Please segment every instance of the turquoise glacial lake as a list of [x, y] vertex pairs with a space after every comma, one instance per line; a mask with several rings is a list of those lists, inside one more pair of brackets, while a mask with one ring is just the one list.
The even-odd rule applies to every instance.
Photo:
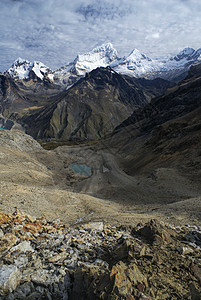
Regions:
[[77, 174], [85, 176], [89, 176], [88, 177], [92, 175], [92, 173], [91, 168], [84, 164], [73, 163], [68, 166], [71, 169]]

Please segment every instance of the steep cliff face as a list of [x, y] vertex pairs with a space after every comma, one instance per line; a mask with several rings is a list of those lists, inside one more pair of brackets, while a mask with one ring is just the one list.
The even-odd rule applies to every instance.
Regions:
[[152, 97], [162, 93], [167, 88], [174, 84], [161, 79], [156, 79], [152, 81], [141, 79], [137, 79], [127, 76], [122, 76], [109, 68], [98, 68], [89, 73], [68, 90], [64, 90], [47, 79], [42, 81], [35, 77], [28, 80], [14, 80], [1, 75], [1, 112], [3, 116], [19, 124], [25, 129], [27, 133], [37, 138], [53, 138], [67, 140], [95, 140], [103, 137], [112, 132], [116, 126], [120, 124], [131, 115], [136, 108], [142, 107], [149, 102]]

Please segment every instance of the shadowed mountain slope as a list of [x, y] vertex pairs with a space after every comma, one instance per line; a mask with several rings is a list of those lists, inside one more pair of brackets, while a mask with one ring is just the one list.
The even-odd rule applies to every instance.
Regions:
[[131, 115], [134, 110], [139, 107], [143, 107], [154, 96], [161, 94], [168, 88], [173, 86], [174, 84], [165, 80], [157, 79], [151, 81], [143, 79], [137, 79], [126, 76], [122, 76], [115, 72], [110, 68], [99, 68], [94, 70], [81, 79], [72, 87], [66, 91], [53, 84], [47, 79], [43, 81], [34, 77], [30, 80], [21, 80], [14, 81], [1, 75], [1, 84], [0, 88], [1, 94], [1, 110], [2, 118], [7, 118], [13, 122], [21, 125], [27, 132], [35, 138], [53, 138], [65, 140], [70, 140], [74, 139], [83, 140], [96, 140], [112, 132], [116, 126], [120, 124]]
[[161, 166], [170, 167], [175, 167], [185, 172], [188, 171], [193, 177], [197, 181], [200, 174], [201, 158], [200, 148], [201, 138], [201, 88], [200, 65], [191, 69], [187, 78], [176, 86], [169, 90], [162, 96], [154, 99], [143, 108], [137, 110], [125, 121], [121, 125], [117, 127], [110, 141], [111, 144], [121, 157], [120, 161], [126, 173], [133, 175], [139, 172], [147, 172], [155, 169]]

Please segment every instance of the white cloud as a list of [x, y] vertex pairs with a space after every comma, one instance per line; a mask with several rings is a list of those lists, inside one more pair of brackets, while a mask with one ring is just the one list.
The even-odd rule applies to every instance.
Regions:
[[201, 25], [201, 2], [197, 0], [170, 0], [168, 1], [158, 0], [76, 0], [72, 1], [62, 0], [1, 0], [0, 21], [0, 70], [3, 71], [19, 56], [24, 57], [30, 60], [40, 60], [50, 67], [55, 68], [60, 66], [72, 60], [78, 52], [83, 53], [102, 43], [111, 41], [117, 49], [120, 55], [127, 55], [133, 48], [137, 48], [151, 57], [159, 57], [174, 54], [187, 46], [197, 48], [201, 47], [200, 31]]

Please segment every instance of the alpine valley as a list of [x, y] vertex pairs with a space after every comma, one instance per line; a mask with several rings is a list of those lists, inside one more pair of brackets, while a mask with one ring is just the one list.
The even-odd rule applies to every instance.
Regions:
[[78, 55], [74, 61], [57, 70], [53, 71], [41, 62], [32, 62], [18, 58], [10, 68], [0, 75], [0, 285], [0, 300], [39, 299], [130, 300], [183, 299], [196, 300], [201, 299], [201, 181], [201, 49], [186, 48], [175, 56], [164, 60], [153, 60], [135, 49], [126, 57], [120, 58], [112, 44], [108, 43], [94, 49], [90, 52]]

